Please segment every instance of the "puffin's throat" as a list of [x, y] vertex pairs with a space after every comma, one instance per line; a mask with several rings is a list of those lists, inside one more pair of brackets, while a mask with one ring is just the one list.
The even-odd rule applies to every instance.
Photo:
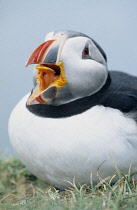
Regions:
[[43, 91], [53, 84], [59, 77], [60, 73], [60, 68], [57, 66], [52, 67], [54, 66], [51, 67], [53, 68], [46, 66], [48, 65], [41, 64], [40, 65], [35, 67], [37, 70], [38, 68], [37, 78], [36, 76], [37, 81], [36, 81], [39, 85], [40, 92], [41, 91]]
[[65, 76], [63, 64], [62, 62], [58, 62], [60, 63], [58, 65], [46, 64], [41, 64], [35, 67], [38, 70], [36, 78], [36, 82], [37, 84], [28, 100], [27, 104], [29, 105], [38, 104], [43, 104], [48, 102], [54, 99], [56, 95], [58, 87], [59, 88], [60, 88], [64, 87], [67, 81]]

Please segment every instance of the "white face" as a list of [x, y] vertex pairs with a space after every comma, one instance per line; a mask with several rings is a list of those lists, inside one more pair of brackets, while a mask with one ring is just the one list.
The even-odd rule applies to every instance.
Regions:
[[[64, 65], [64, 69], [67, 81], [67, 83], [64, 87], [59, 89], [56, 98], [49, 104], [60, 104], [67, 103], [76, 99], [84, 97], [89, 96], [97, 92], [102, 88], [106, 81], [108, 75], [107, 70], [107, 65], [105, 59], [92, 41], [92, 40], [86, 37], [73, 37], [75, 38], [71, 38], [67, 39], [63, 47], [60, 58], [60, 61], [62, 61]], [[86, 56], [84, 56], [84, 52], [82, 51], [86, 48]]]
[[[104, 85], [108, 77], [107, 64], [105, 59], [98, 48], [91, 39], [85, 36], [78, 33], [78, 35], [74, 37], [69, 38], [69, 31], [67, 32], [60, 32], [56, 33], [52, 32], [48, 33], [45, 39], [47, 45], [50, 44], [50, 50], [47, 52], [50, 52], [50, 60], [45, 60], [47, 53], [42, 59], [44, 60], [36, 60], [41, 56], [42, 48], [44, 43], [37, 48], [30, 57], [28, 61], [28, 64], [36, 63], [47, 64], [54, 60], [53, 58], [56, 58], [55, 66], [57, 66], [59, 62], [63, 63], [64, 69], [63, 69], [65, 76], [65, 85], [54, 89], [53, 90], [50, 89], [50, 95], [49, 100], [45, 100], [46, 104], [59, 105], [63, 104], [68, 103], [77, 99], [85, 97], [92, 95], [100, 90]], [[35, 71], [34, 82], [36, 86], [35, 80], [36, 82], [37, 71]], [[43, 94], [49, 94], [48, 88], [46, 88]], [[51, 91], [53, 91], [53, 99], [51, 96]], [[56, 41], [55, 44], [51, 45], [51, 42], [53, 42]], [[52, 83], [53, 86], [56, 83]], [[36, 93], [38, 91], [36, 88]], [[54, 90], [55, 89], [56, 89], [56, 93]], [[38, 62], [33, 61], [35, 60]]]

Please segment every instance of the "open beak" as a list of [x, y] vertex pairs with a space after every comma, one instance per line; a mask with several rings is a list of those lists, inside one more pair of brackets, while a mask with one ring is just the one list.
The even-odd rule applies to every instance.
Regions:
[[57, 89], [60, 88], [64, 87], [67, 81], [65, 76], [63, 63], [60, 60], [61, 53], [65, 42], [67, 38], [62, 34], [58, 34], [60, 35], [55, 36], [53, 40], [49, 40], [43, 43], [32, 53], [27, 62], [26, 65], [27, 66], [31, 64], [39, 64], [35, 67], [38, 71], [37, 72], [36, 80], [37, 84], [30, 96], [27, 102], [27, 105], [40, 104], [42, 104], [47, 103], [51, 101], [55, 98], [57, 93]]

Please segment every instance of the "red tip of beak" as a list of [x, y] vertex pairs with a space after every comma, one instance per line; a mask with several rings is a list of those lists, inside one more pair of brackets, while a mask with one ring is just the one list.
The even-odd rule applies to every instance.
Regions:
[[27, 62], [26, 63], [26, 67], [31, 64], [40, 64], [42, 61], [46, 51], [49, 47], [55, 40], [51, 40], [47, 41], [43, 43], [37, 48], [36, 48], [32, 54], [30, 56]]

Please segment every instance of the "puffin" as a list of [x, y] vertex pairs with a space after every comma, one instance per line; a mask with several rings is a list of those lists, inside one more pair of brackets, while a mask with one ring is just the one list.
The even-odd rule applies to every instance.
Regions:
[[[124, 174], [129, 172], [132, 174], [137, 172], [137, 77], [118, 71], [109, 71], [107, 65], [107, 58], [105, 52], [95, 40], [82, 33], [68, 30], [63, 31], [56, 31], [48, 33], [43, 43], [34, 50], [26, 62], [26, 66], [34, 64], [34, 69], [33, 80], [34, 86], [30, 88], [30, 92], [22, 98], [13, 110], [10, 116], [8, 130], [11, 143], [18, 157], [31, 172], [37, 177], [58, 189], [63, 190], [71, 186], [74, 181], [76, 185], [91, 184], [91, 178], [93, 184], [98, 183], [100, 179], [113, 176], [117, 168]], [[114, 176], [111, 183], [115, 183], [118, 179], [118, 176]], [[135, 179], [137, 180], [136, 174]]]

